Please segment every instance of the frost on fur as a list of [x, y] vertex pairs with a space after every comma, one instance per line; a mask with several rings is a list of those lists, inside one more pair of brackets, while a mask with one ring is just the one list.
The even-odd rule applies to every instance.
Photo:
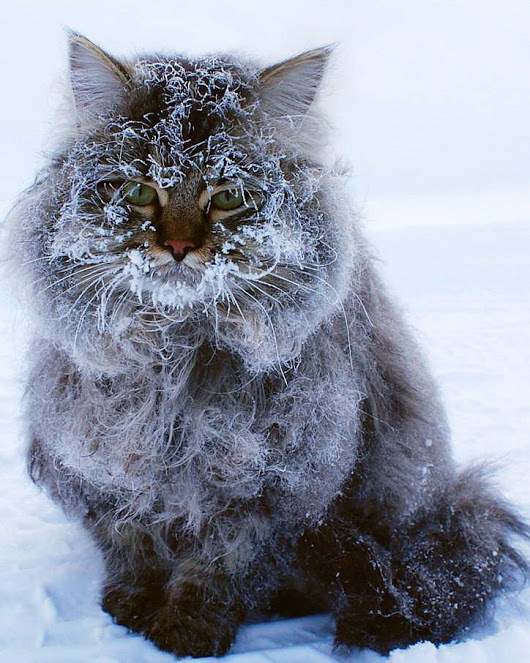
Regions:
[[[119, 621], [176, 654], [202, 656], [226, 652], [246, 614], [257, 609], [285, 612], [288, 603], [335, 612], [338, 642], [370, 646], [382, 652], [427, 637], [438, 643], [460, 636], [486, 613], [493, 598], [510, 586], [501, 579], [526, 568], [509, 541], [527, 530], [482, 481], [470, 477], [471, 492], [455, 474], [443, 409], [421, 354], [375, 273], [368, 249], [342, 191], [342, 179], [328, 163], [325, 124], [313, 106], [329, 51], [321, 48], [267, 69], [229, 57], [147, 57], [119, 62], [77, 34], [71, 37], [72, 128], [16, 211], [17, 248], [31, 287], [30, 304], [37, 318], [26, 401], [31, 476], [69, 511], [82, 519], [102, 549], [108, 573], [102, 606]], [[152, 203], [136, 204], [127, 194], [131, 182], [149, 187]], [[225, 190], [237, 204], [223, 208], [214, 201]], [[452, 563], [446, 554], [457, 533], [460, 548]], [[451, 596], [458, 596], [459, 614], [451, 619]], [[187, 251], [177, 255], [169, 247], [183, 240]], [[382, 628], [392, 613], [392, 630]]]

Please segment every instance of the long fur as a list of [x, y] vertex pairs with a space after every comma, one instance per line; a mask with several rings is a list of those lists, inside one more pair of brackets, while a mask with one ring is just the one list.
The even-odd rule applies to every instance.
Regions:
[[[329, 52], [324, 48], [263, 71], [257, 65], [222, 56], [195, 59], [150, 57], [118, 63], [106, 54], [76, 35], [73, 88], [85, 110], [97, 81], [121, 86], [106, 109], [98, 89], [97, 113], [74, 115], [71, 129], [13, 215], [16, 254], [27, 274], [36, 321], [26, 399], [30, 474], [66, 511], [83, 520], [103, 552], [108, 574], [101, 604], [115, 619], [178, 655], [220, 655], [228, 650], [240, 624], [253, 611], [331, 610], [337, 618], [337, 643], [371, 647], [384, 653], [424, 638], [440, 644], [460, 636], [490, 613], [493, 599], [526, 575], [526, 564], [510, 543], [513, 536], [527, 536], [527, 528], [492, 491], [478, 469], [457, 474], [450, 454], [447, 425], [436, 388], [418, 348], [375, 273], [370, 253], [343, 193], [343, 179], [327, 161], [325, 124], [311, 106]], [[246, 217], [212, 223], [204, 253], [178, 271], [157, 254], [151, 223], [117, 196], [104, 198], [107, 180], [145, 178], [169, 195], [171, 213], [192, 228], [198, 188], [228, 179], [249, 198]]]

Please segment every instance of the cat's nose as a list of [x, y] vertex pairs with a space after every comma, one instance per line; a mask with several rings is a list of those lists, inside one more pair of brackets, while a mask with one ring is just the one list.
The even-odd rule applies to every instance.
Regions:
[[186, 256], [189, 251], [198, 247], [192, 241], [188, 240], [166, 240], [163, 245], [169, 247], [175, 260], [180, 261]]

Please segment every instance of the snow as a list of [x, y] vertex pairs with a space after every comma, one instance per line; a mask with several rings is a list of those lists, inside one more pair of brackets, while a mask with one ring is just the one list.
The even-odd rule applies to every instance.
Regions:
[[[496, 476], [498, 486], [530, 519], [530, 466], [528, 380], [530, 357], [527, 334], [530, 317], [528, 301], [530, 231], [528, 224], [507, 223], [475, 225], [410, 227], [371, 231], [370, 236], [382, 261], [381, 267], [392, 289], [399, 296], [429, 355], [444, 392], [453, 431], [456, 458], [463, 463], [477, 458], [501, 461]], [[25, 341], [25, 316], [15, 299], [4, 290], [0, 300], [0, 423], [4, 438], [0, 451], [0, 472], [2, 527], [0, 531], [0, 660], [21, 663], [155, 663], [174, 660], [137, 635], [129, 634], [98, 607], [98, 594], [102, 576], [102, 563], [97, 551], [79, 524], [67, 521], [58, 508], [32, 486], [24, 471], [19, 402], [21, 389], [22, 351]], [[329, 661], [372, 663], [385, 660], [373, 652], [332, 652], [333, 624], [328, 614], [250, 625], [243, 628], [226, 662], [257, 663], [315, 663]], [[424, 643], [391, 654], [391, 663], [431, 663], [529, 661], [530, 641], [530, 589], [519, 595], [519, 607], [508, 602], [500, 607], [496, 625], [466, 642], [439, 647]]]
[[[267, 3], [203, 0], [199, 17], [195, 3], [153, 0], [147, 9], [142, 1], [73, 3], [63, 0], [38, 3], [22, 1], [3, 7], [0, 46], [3, 61], [17, 64], [3, 67], [3, 82], [10, 102], [0, 106], [5, 160], [1, 167], [4, 208], [34, 175], [50, 112], [50, 87], [65, 61], [63, 25], [75, 28], [114, 53], [180, 50], [194, 54], [223, 50], [242, 51], [268, 64], [308, 48], [340, 41], [324, 103], [331, 116], [339, 149], [354, 165], [353, 189], [389, 285], [402, 302], [427, 351], [443, 389], [454, 437], [455, 455], [460, 462], [486, 458], [498, 462], [497, 485], [530, 520], [529, 298], [530, 273], [529, 104], [528, 6], [527, 0], [483, 1], [478, 12], [476, 0], [442, 3], [424, 0], [390, 3], [374, 0], [319, 2], [315, 0], [271, 0]], [[0, 288], [0, 430], [0, 662], [18, 663], [159, 663], [176, 660], [113, 622], [97, 605], [103, 567], [98, 553], [79, 524], [67, 521], [58, 508], [32, 486], [25, 473], [19, 404], [22, 387], [25, 314], [6, 285]], [[250, 663], [318, 663], [328, 661], [375, 663], [385, 660], [373, 652], [332, 652], [333, 621], [326, 614], [312, 617], [250, 625], [242, 629], [227, 662]], [[508, 603], [500, 607], [495, 626], [465, 642], [439, 648], [425, 642], [390, 656], [391, 663], [489, 663], [530, 661], [530, 590], [524, 590], [517, 608]]]

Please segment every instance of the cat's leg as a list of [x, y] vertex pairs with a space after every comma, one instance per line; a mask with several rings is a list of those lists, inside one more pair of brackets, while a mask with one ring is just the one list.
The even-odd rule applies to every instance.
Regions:
[[134, 521], [120, 524], [116, 524], [110, 515], [114, 510], [108, 506], [99, 504], [90, 508], [85, 518], [85, 524], [92, 533], [103, 555], [105, 567], [105, 576], [101, 602], [102, 608], [112, 616], [115, 622], [137, 632], [142, 632], [145, 626], [165, 601], [165, 586], [170, 576], [170, 565], [156, 554], [155, 545], [151, 536]]
[[104, 586], [101, 603], [103, 609], [112, 616], [115, 622], [137, 632], [143, 632], [147, 624], [149, 624], [155, 613], [163, 606], [165, 599], [164, 585], [168, 574], [164, 571], [142, 568], [141, 571], [129, 572], [125, 571], [119, 574], [108, 575]]
[[45, 489], [68, 513], [81, 516], [84, 524], [94, 537], [104, 556], [106, 576], [102, 598], [102, 608], [112, 616], [116, 622], [136, 631], [141, 630], [143, 620], [158, 609], [163, 602], [164, 586], [169, 576], [169, 571], [163, 569], [157, 561], [151, 540], [134, 522], [117, 526], [113, 518], [114, 504], [103, 502], [100, 495], [86, 482], [49, 453], [39, 438], [35, 436], [28, 448], [27, 460], [29, 473], [34, 482]]
[[102, 601], [102, 608], [114, 617], [115, 621], [146, 637], [163, 650], [171, 652], [179, 656], [218, 656], [227, 652], [232, 644], [240, 624], [245, 617], [244, 600], [236, 594], [229, 578], [211, 567], [207, 569], [194, 562], [192, 558], [170, 564], [161, 562], [157, 565], [152, 552], [152, 544], [142, 547], [142, 538], [134, 535], [134, 544], [125, 548], [116, 547], [104, 549], [107, 571], [107, 576]]
[[176, 584], [170, 580], [166, 587], [164, 605], [156, 611], [142, 629], [143, 634], [156, 644], [160, 649], [169, 651], [179, 656], [191, 656], [195, 657], [218, 656], [226, 654], [232, 645], [238, 630], [246, 614], [244, 597], [236, 595], [231, 580], [221, 575], [213, 575], [209, 572], [198, 584], [194, 578], [187, 583], [180, 579]]
[[108, 580], [102, 597], [102, 608], [114, 618], [115, 622], [145, 636], [161, 649], [182, 656], [202, 657], [223, 655], [228, 651], [245, 616], [244, 601], [235, 598], [226, 579], [221, 577], [210, 577], [208, 582], [198, 584], [194, 582], [174, 584], [163, 572], [143, 569], [139, 575], [126, 573]]
[[371, 519], [360, 520], [356, 508], [352, 507], [352, 520], [348, 521], [348, 509], [344, 506], [335, 520], [330, 520], [317, 531], [305, 536], [300, 545], [301, 561], [328, 594], [337, 624], [336, 643], [351, 646], [367, 647], [382, 653], [423, 640], [444, 643], [462, 636], [491, 613], [493, 599], [525, 578], [528, 567], [509, 541], [514, 536], [528, 537], [528, 529], [507, 506], [491, 494], [478, 472], [468, 472], [459, 476], [436, 495], [430, 505], [417, 511], [392, 531], [385, 528], [375, 514]]
[[160, 605], [163, 594], [163, 589], [160, 585], [149, 587], [134, 585], [126, 580], [111, 587], [106, 587], [102, 598], [101, 605], [104, 611], [111, 615], [115, 623], [126, 627], [135, 632], [142, 633], [149, 621]]
[[[175, 601], [167, 590], [172, 574], [172, 565], [167, 559], [162, 559], [150, 533], [133, 520], [123, 523], [116, 523], [114, 516], [115, 504], [103, 501], [100, 495], [80, 478], [51, 458], [39, 440], [35, 438], [28, 450], [28, 467], [31, 477], [38, 485], [42, 486], [69, 512], [82, 515], [85, 527], [91, 532], [104, 557], [105, 577], [101, 602], [102, 608], [113, 617], [115, 622], [152, 639], [163, 649], [177, 648], [176, 643], [171, 643], [165, 634], [173, 628], [180, 617], [174, 607]], [[184, 651], [184, 645], [178, 651], [184, 655], [193, 651]], [[186, 611], [191, 612], [191, 604]]]

